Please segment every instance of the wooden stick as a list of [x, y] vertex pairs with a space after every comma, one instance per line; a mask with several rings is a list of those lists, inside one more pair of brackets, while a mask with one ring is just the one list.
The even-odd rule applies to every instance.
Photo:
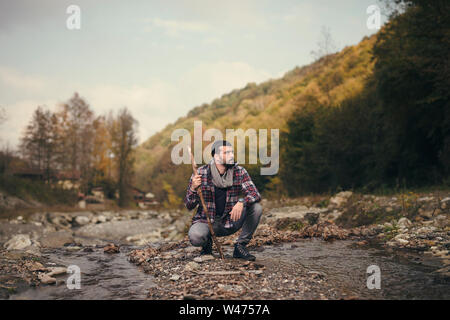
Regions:
[[[205, 203], [201, 190], [201, 183], [199, 187], [197, 187], [197, 192], [199, 196], [202, 205], [203, 211], [206, 214], [208, 226], [213, 240], [220, 255], [220, 259], [224, 259], [224, 256], [219, 242], [218, 242], [214, 232], [213, 227], [210, 220], [210, 216]], [[192, 154], [191, 149], [192, 148], [188, 147], [191, 159], [194, 176], [198, 174], [197, 171], [197, 166], [195, 162], [195, 160]]]

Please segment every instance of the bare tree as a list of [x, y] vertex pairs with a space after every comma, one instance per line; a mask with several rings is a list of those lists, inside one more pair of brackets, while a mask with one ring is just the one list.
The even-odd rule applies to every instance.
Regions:
[[331, 35], [331, 32], [329, 27], [323, 26], [321, 28], [321, 33], [319, 41], [318, 40], [317, 45], [318, 47], [316, 51], [311, 51], [311, 55], [313, 56], [315, 60], [320, 60], [323, 56], [324, 60], [324, 64], [327, 66], [330, 60], [330, 54], [334, 53], [338, 51], [337, 46]]
[[7, 120], [7, 116], [6, 113], [5, 108], [0, 106], [0, 125]]
[[59, 168], [65, 170], [70, 169], [72, 172], [79, 171], [81, 175], [81, 188], [83, 192], [87, 192], [88, 184], [90, 178], [92, 174], [93, 161], [92, 154], [94, 143], [95, 130], [94, 127], [94, 114], [87, 102], [76, 93], [73, 97], [67, 102], [59, 106], [59, 110], [57, 114], [58, 148], [58, 160]]

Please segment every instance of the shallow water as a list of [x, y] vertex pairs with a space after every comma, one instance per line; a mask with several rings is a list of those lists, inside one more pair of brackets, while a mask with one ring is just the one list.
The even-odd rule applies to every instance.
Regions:
[[[307, 239], [294, 243], [286, 243], [280, 246], [266, 246], [264, 251], [257, 256], [258, 258], [275, 260], [281, 263], [290, 263], [311, 271], [317, 271], [325, 274], [324, 278], [349, 296], [355, 296], [365, 299], [450, 299], [450, 279], [435, 276], [432, 272], [440, 267], [434, 260], [428, 258], [424, 259], [416, 254], [412, 254], [408, 257], [390, 252], [383, 248], [374, 246], [370, 247], [357, 247], [354, 241], [344, 240], [328, 242], [318, 239]], [[367, 279], [372, 273], [367, 273], [367, 266], [376, 265], [380, 268], [380, 289], [367, 289]]]
[[[282, 263], [292, 266], [293, 271], [298, 270], [316, 271], [324, 274], [324, 281], [328, 281], [347, 296], [355, 296], [365, 299], [450, 299], [450, 284], [449, 279], [438, 278], [431, 272], [439, 268], [432, 260], [414, 256], [408, 258], [377, 247], [356, 247], [354, 241], [346, 240], [328, 242], [318, 239], [306, 239], [301, 241], [273, 246], [265, 246], [254, 253], [258, 261], [270, 263]], [[104, 254], [102, 248], [94, 249], [94, 252], [69, 252], [65, 249], [52, 249], [42, 254], [59, 265], [78, 265], [81, 270], [81, 289], [68, 289], [63, 281], [71, 275], [65, 274], [58, 277], [60, 284], [30, 288], [24, 292], [13, 295], [9, 299], [145, 299], [147, 295], [147, 289], [155, 285], [152, 276], [143, 272], [136, 266], [128, 262], [127, 257], [128, 252], [139, 247], [121, 246], [121, 252], [117, 254]], [[367, 267], [371, 265], [376, 265], [380, 268], [381, 276], [381, 289], [368, 290], [367, 285]]]
[[102, 248], [98, 248], [91, 252], [77, 251], [79, 252], [69, 252], [65, 249], [53, 249], [43, 253], [43, 256], [47, 257], [58, 265], [68, 266], [71, 265], [77, 265], [81, 271], [81, 289], [68, 289], [64, 281], [69, 278], [72, 274], [64, 274], [55, 278], [60, 281], [55, 285], [42, 285], [35, 288], [31, 288], [24, 292], [10, 296], [10, 299], [80, 299], [84, 300], [99, 299], [146, 299], [148, 288], [155, 285], [152, 279], [152, 276], [141, 271], [127, 260], [127, 253], [131, 250], [139, 248], [133, 247], [120, 246], [120, 253], [114, 254], [105, 254]]

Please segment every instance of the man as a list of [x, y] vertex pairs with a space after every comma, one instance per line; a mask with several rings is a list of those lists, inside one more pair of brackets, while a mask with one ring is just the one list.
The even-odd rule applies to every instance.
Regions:
[[[212, 147], [211, 154], [213, 158], [210, 163], [198, 168], [198, 174], [191, 176], [184, 201], [188, 210], [192, 210], [198, 205], [197, 212], [193, 218], [189, 233], [189, 238], [192, 245], [197, 246], [202, 246], [201, 254], [212, 254], [212, 240], [206, 217], [196, 189], [201, 185], [201, 191], [210, 215], [215, 235], [219, 237], [233, 234], [242, 228], [242, 232], [235, 243], [233, 257], [254, 261], [255, 257], [248, 252], [246, 246], [250, 241], [259, 223], [262, 214], [261, 197], [257, 189], [246, 170], [234, 162], [233, 146], [225, 140], [215, 141]], [[242, 197], [238, 197], [241, 192]]]

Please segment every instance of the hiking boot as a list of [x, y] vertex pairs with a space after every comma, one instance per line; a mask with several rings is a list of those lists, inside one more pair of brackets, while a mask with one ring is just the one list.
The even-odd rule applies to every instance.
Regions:
[[250, 254], [244, 245], [236, 242], [233, 254], [233, 258], [237, 258], [247, 260], [249, 261], [253, 261], [257, 258], [255, 256]]
[[202, 247], [202, 249], [200, 253], [200, 255], [211, 255], [212, 253], [212, 240], [213, 239], [209, 238], [207, 243]]

